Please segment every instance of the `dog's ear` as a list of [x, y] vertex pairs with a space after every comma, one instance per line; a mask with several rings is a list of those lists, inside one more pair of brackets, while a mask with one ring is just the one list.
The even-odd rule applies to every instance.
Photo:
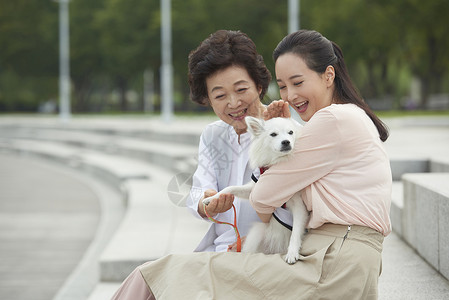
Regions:
[[257, 136], [261, 134], [264, 130], [264, 122], [262, 119], [258, 119], [250, 116], [245, 117], [245, 119], [247, 126], [248, 130], [253, 136]]

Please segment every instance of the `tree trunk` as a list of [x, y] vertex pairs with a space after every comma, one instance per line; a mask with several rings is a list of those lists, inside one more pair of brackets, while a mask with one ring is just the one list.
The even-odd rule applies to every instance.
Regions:
[[430, 78], [426, 76], [422, 76], [424, 77], [421, 77], [421, 94], [420, 109], [427, 109], [430, 91]]
[[126, 79], [122, 77], [118, 77], [117, 82], [118, 87], [120, 96], [120, 109], [122, 112], [126, 112], [128, 107], [127, 102], [126, 94], [127, 90], [127, 83]]
[[374, 73], [374, 69], [375, 63], [369, 61], [367, 62], [368, 72], [368, 82], [366, 91], [366, 95], [363, 95], [367, 98], [372, 98], [376, 96], [376, 92], [377, 88], [375, 75]]
[[86, 77], [84, 77], [84, 78], [76, 80], [74, 80], [74, 98], [75, 102], [73, 106], [76, 113], [77, 112], [87, 112], [89, 109], [89, 97], [92, 88], [90, 79]]

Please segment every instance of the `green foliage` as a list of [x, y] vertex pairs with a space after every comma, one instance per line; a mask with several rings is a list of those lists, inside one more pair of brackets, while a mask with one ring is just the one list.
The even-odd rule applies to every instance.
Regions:
[[400, 98], [407, 95], [411, 77], [418, 77], [422, 83], [422, 104], [424, 107], [429, 93], [448, 92], [443, 86], [444, 78], [448, 76], [449, 58], [449, 20], [446, 15], [449, 10], [449, 2], [444, 0], [421, 1], [417, 0], [397, 0], [393, 1], [383, 0], [372, 1], [366, 0], [341, 0], [337, 2], [330, 0], [315, 1], [311, 0], [302, 0], [303, 9], [311, 11], [307, 16], [316, 18], [307, 18], [309, 27], [317, 30], [336, 42], [342, 47], [353, 78], [365, 97], [370, 98], [378, 98], [387, 95], [394, 95], [398, 102]]
[[57, 89], [58, 55], [57, 38], [57, 5], [50, 1], [10, 1], [0, 0], [0, 111], [36, 111], [39, 103], [54, 97], [54, 93]]
[[10, 1], [0, 0], [0, 71], [12, 70], [21, 75], [38, 76], [42, 76], [55, 75], [58, 67], [57, 53], [58, 49], [54, 43], [57, 42], [57, 7], [52, 1]]
[[[302, 28], [317, 30], [341, 46], [352, 77], [366, 99], [393, 96], [398, 107], [401, 98], [408, 94], [411, 80], [416, 77], [421, 80], [424, 104], [429, 94], [448, 92], [449, 72], [449, 20], [446, 16], [449, 9], [449, 0], [420, 1], [416, 0], [319, 0], [300, 0], [300, 24]], [[92, 111], [142, 110], [143, 72], [148, 69], [154, 72], [155, 99], [159, 99], [160, 37], [160, 0], [72, 0], [69, 5], [70, 17], [70, 41], [72, 92], [72, 107], [75, 112]], [[40, 103], [58, 97], [58, 3], [54, 1], [0, 0], [0, 111], [25, 110], [36, 110]], [[242, 30], [253, 39], [274, 77], [274, 65], [271, 57], [272, 51], [283, 36], [287, 35], [288, 0], [235, 0], [221, 1], [199, 0], [172, 0], [172, 34], [175, 98], [176, 107], [185, 111], [199, 108], [188, 100], [187, 70], [187, 59], [189, 52], [211, 33], [219, 29]]]
[[57, 96], [57, 81], [55, 81], [53, 77], [45, 77], [41, 76], [37, 77], [33, 76], [22, 76], [12, 71], [0, 72], [0, 112], [7, 111], [19, 111], [36, 112], [41, 104], [48, 101], [56, 102]]

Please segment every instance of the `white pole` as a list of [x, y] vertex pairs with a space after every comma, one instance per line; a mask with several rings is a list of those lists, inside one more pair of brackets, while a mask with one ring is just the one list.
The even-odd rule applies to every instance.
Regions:
[[[300, 4], [300, 0], [288, 0], [288, 33], [292, 33], [298, 30], [299, 30], [299, 16]], [[302, 124], [304, 124], [304, 122], [296, 112], [293, 108], [290, 107], [290, 111], [292, 118], [301, 123]]]
[[161, 76], [161, 96], [162, 114], [163, 120], [167, 123], [171, 121], [173, 113], [173, 80], [172, 57], [171, 32], [171, 0], [161, 0], [161, 37], [162, 41], [161, 46], [162, 57]]
[[69, 0], [59, 0], [59, 26], [60, 56], [59, 60], [60, 66], [59, 91], [59, 106], [60, 104], [59, 113], [60, 119], [64, 122], [68, 122], [71, 116], [70, 103], [70, 68], [69, 59], [70, 55], [69, 50], [69, 21], [68, 4]]
[[288, 21], [289, 19], [288, 26], [288, 33], [296, 32], [299, 28], [299, 12], [300, 0], [289, 0], [288, 5]]

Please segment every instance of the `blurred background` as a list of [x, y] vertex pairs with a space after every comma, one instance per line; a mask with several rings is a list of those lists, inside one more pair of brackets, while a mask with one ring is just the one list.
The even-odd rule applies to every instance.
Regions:
[[[367, 102], [376, 110], [449, 110], [449, 1], [389, 0], [300, 0], [299, 28], [317, 30], [341, 46], [352, 77]], [[72, 113], [160, 113], [161, 87], [161, 9], [159, 0], [71, 0], [69, 4], [70, 46], [70, 89]], [[58, 21], [59, 3], [51, 0], [0, 0], [0, 112], [29, 112], [56, 113], [58, 109], [59, 51]], [[254, 40], [273, 75], [274, 66], [271, 54], [276, 45], [288, 32], [288, 0], [235, 0], [221, 1], [199, 0], [171, 0], [173, 83], [173, 104], [176, 113], [209, 110], [190, 102], [187, 80], [187, 60], [189, 52], [211, 33], [219, 29], [242, 30]], [[269, 93], [267, 102], [278, 97], [275, 86]]]
[[[128, 274], [139, 264], [169, 253], [191, 253], [208, 228], [208, 223], [197, 220], [180, 205], [179, 196], [190, 191], [190, 183], [184, 178], [196, 168], [199, 137], [204, 127], [216, 118], [211, 109], [197, 105], [190, 100], [187, 78], [188, 54], [217, 29], [241, 30], [252, 38], [274, 77], [273, 49], [292, 28], [313, 29], [340, 45], [352, 78], [367, 102], [388, 125], [392, 133], [386, 144], [394, 176], [392, 203], [393, 236], [386, 241], [379, 299], [443, 299], [449, 292], [449, 269], [446, 257], [448, 217], [443, 205], [419, 211], [420, 230], [428, 230], [418, 247], [435, 256], [418, 257], [414, 248], [402, 241], [402, 224], [411, 218], [404, 207], [405, 200], [401, 175], [407, 173], [444, 173], [417, 175], [434, 179], [432, 183], [439, 192], [421, 199], [433, 204], [445, 201], [447, 183], [449, 131], [449, 4], [447, 0], [167, 0], [0, 0], [0, 299], [83, 299], [96, 300], [109, 299]], [[264, 100], [267, 104], [280, 96], [274, 80]], [[64, 32], [60, 18], [64, 7], [68, 9], [68, 34]], [[164, 122], [167, 109], [179, 122]], [[60, 124], [58, 114], [64, 122], [69, 117], [65, 113], [75, 115], [71, 122]], [[442, 268], [428, 265], [424, 259], [441, 264]], [[69, 52], [59, 51], [67, 44]], [[293, 3], [299, 4], [298, 10], [292, 9]], [[67, 61], [59, 56], [66, 53]]]

